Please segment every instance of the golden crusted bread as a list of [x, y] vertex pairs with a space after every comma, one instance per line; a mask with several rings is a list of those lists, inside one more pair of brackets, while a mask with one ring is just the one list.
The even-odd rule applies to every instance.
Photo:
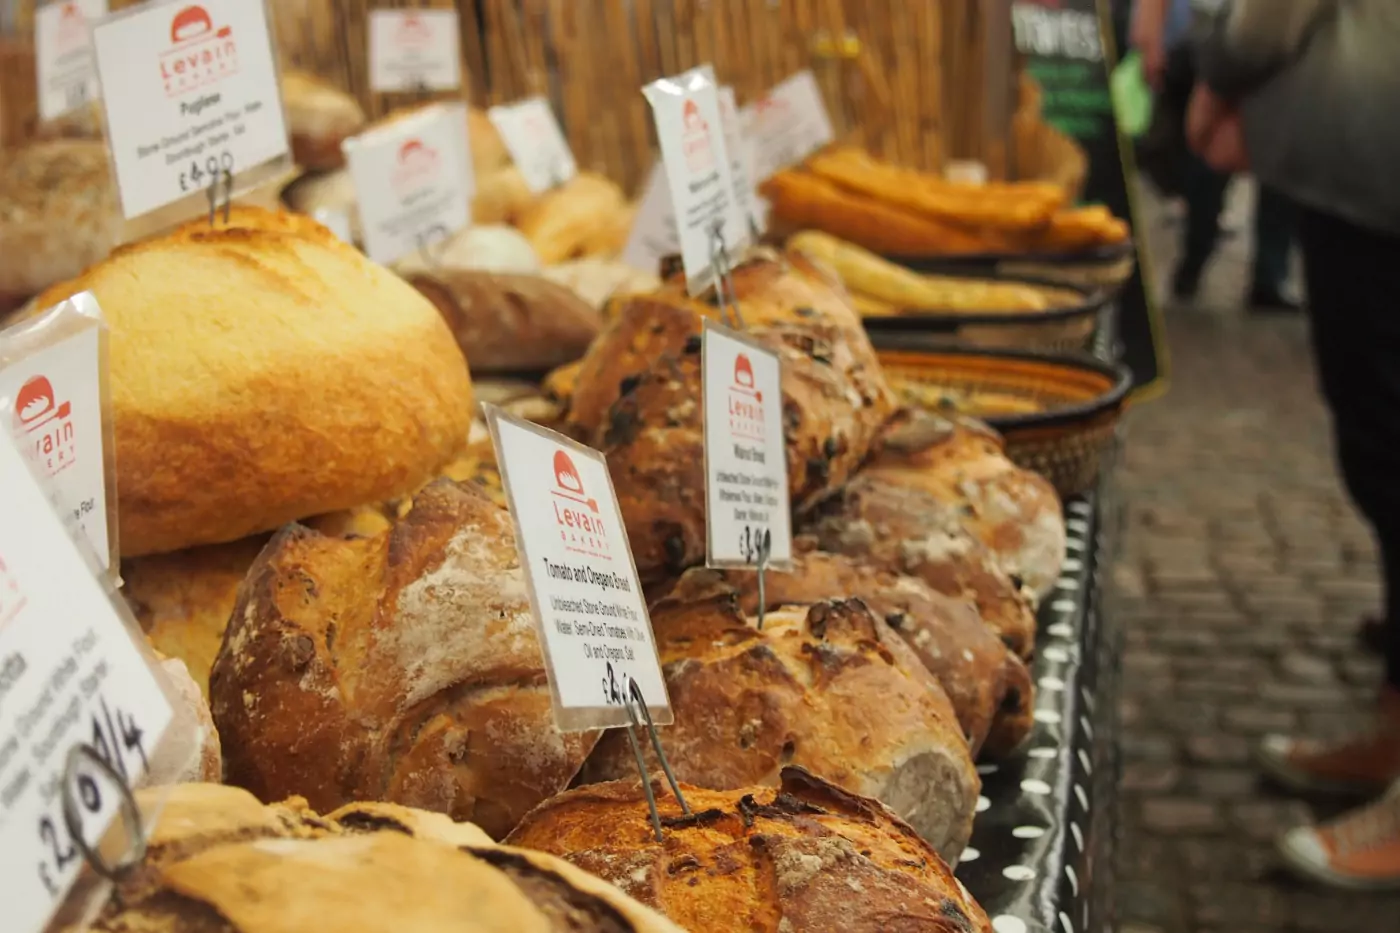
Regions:
[[601, 328], [599, 311], [568, 289], [539, 276], [485, 272], [445, 267], [411, 273], [406, 277], [443, 315], [474, 372], [541, 372], [581, 357]]
[[607, 252], [615, 246], [617, 217], [627, 211], [626, 198], [619, 186], [605, 177], [582, 171], [564, 184], [545, 193], [523, 210], [516, 223], [534, 246], [542, 261], [548, 265], [585, 255]]
[[[172, 788], [141, 866], [121, 878], [90, 928], [96, 933], [297, 933], [332, 929], [340, 933], [383, 933], [406, 929], [421, 933], [682, 933], [677, 927], [607, 884], [550, 855], [496, 846], [471, 824], [454, 824], [439, 815], [384, 805], [359, 805], [321, 818], [297, 798], [266, 808], [241, 789], [192, 783]], [[63, 933], [77, 933], [71, 907], [54, 926]]]
[[[941, 595], [918, 578], [892, 573], [868, 561], [809, 549], [810, 540], [798, 539], [792, 572], [766, 574], [765, 598], [768, 609], [786, 605], [806, 605], [834, 599], [852, 598], [861, 600], [905, 642], [947, 695], [973, 756], [999, 757], [1013, 750], [1032, 728], [1033, 688], [1028, 669], [982, 622], [974, 603]], [[674, 592], [698, 592], [705, 587], [728, 586], [737, 590], [744, 612], [753, 615], [758, 603], [757, 575], [751, 572], [723, 572], [694, 567], [679, 580]]]
[[557, 854], [606, 880], [695, 933], [738, 931], [770, 933], [992, 933], [986, 914], [955, 880], [947, 864], [913, 830], [879, 802], [847, 792], [794, 766], [782, 771], [781, 786], [717, 791], [681, 786], [693, 815], [685, 817], [663, 781], [653, 781], [666, 839], [656, 843], [640, 785], [636, 780], [588, 786], [563, 794], [536, 808], [509, 839], [512, 844]]
[[[720, 319], [720, 312], [708, 302], [684, 297], [682, 284], [669, 283], [653, 295], [631, 295], [613, 302], [612, 318], [580, 364], [570, 403], [569, 433], [606, 452], [642, 581], [652, 583], [704, 561], [705, 529], [700, 354], [703, 319]], [[764, 257], [745, 262], [732, 275], [750, 337], [778, 352], [782, 361], [783, 410], [790, 495], [799, 515], [849, 481], [894, 409], [894, 400], [868, 340], [839, 287], [804, 260]]]
[[224, 746], [227, 779], [267, 800], [298, 793], [323, 810], [358, 800], [386, 800], [470, 819], [495, 836], [505, 834], [529, 808], [568, 785], [595, 741], [593, 734], [562, 734], [554, 727], [550, 693], [509, 516], [479, 492], [443, 479], [428, 486], [391, 530], [369, 538], [330, 538], [297, 525], [277, 533], [247, 575], [210, 680], [211, 704]]
[[[726, 587], [681, 587], [651, 609], [652, 622], [676, 722], [659, 733], [677, 778], [699, 786], [727, 790], [777, 782], [783, 765], [796, 764], [859, 794], [879, 799], [910, 822], [943, 857], [955, 862], [970, 836], [980, 782], [947, 696], [894, 632], [858, 601], [821, 601], [809, 606], [778, 606], [766, 614], [762, 631], [740, 605], [735, 591]], [[625, 733], [615, 729], [600, 740], [582, 773], [585, 781], [618, 780], [635, 773], [636, 765]]]
[[228, 227], [197, 221], [164, 236], [123, 247], [76, 279], [48, 290], [39, 302], [45, 306], [87, 288], [96, 294], [110, 329], [109, 354], [120, 505], [120, 540], [124, 556], [134, 556], [238, 539], [297, 519], [409, 493], [449, 461], [463, 445], [472, 417], [470, 377], [456, 342], [431, 303], [391, 272], [373, 264], [318, 224], [298, 215], [239, 207]]
[[863, 467], [865, 477], [927, 492], [944, 502], [956, 504], [960, 525], [985, 545], [1008, 574], [1023, 581], [1039, 600], [1049, 594], [1059, 576], [1065, 552], [1066, 533], [1061, 503], [1052, 485], [1040, 475], [1017, 466], [1006, 457], [1002, 439], [986, 425], [966, 418], [920, 412], [905, 414], [884, 431], [878, 453]]
[[344, 141], [360, 132], [367, 124], [366, 115], [354, 97], [315, 75], [294, 69], [284, 68], [281, 73], [282, 95], [293, 158], [297, 164], [310, 171], [328, 171], [342, 167], [346, 162], [341, 147]]
[[512, 163], [492, 169], [484, 169], [478, 164], [475, 170], [476, 185], [471, 204], [472, 223], [481, 225], [514, 224], [529, 207], [535, 198], [522, 173]]
[[893, 483], [862, 474], [822, 505], [818, 513], [800, 530], [813, 536], [825, 550], [862, 558], [887, 571], [920, 578], [938, 593], [957, 599], [971, 600], [977, 607], [982, 620], [1018, 656], [1028, 659], [1034, 647], [1035, 625], [1032, 594], [1003, 570], [996, 556], [961, 525], [955, 504], [943, 501], [921, 488]]
[[119, 240], [122, 224], [115, 186], [112, 182], [106, 145], [100, 140], [64, 139], [35, 143], [5, 151], [0, 158], [0, 316], [15, 309], [52, 284], [70, 278], [107, 255]]

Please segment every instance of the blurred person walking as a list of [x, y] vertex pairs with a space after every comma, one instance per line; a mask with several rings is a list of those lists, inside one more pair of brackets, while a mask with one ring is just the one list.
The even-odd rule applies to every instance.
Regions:
[[1332, 414], [1337, 458], [1350, 495], [1372, 527], [1378, 543], [1385, 588], [1385, 678], [1375, 710], [1354, 735], [1317, 742], [1271, 735], [1261, 747], [1262, 764], [1273, 777], [1296, 789], [1381, 795], [1379, 801], [1322, 826], [1295, 829], [1279, 840], [1283, 858], [1296, 872], [1330, 885], [1359, 889], [1400, 889], [1400, 311], [1400, 69], [1400, 3], [1395, 0], [1236, 0], [1214, 18], [1202, 47], [1201, 79], [1188, 111], [1188, 135], [1193, 146], [1216, 167], [1239, 170], [1247, 163], [1264, 184], [1274, 185], [1301, 205], [1300, 239], [1306, 276], [1312, 341], [1322, 390]]
[[[1190, 95], [1197, 79], [1197, 29], [1193, 29], [1195, 10], [1202, 0], [1135, 0], [1129, 41], [1142, 57], [1144, 75], [1157, 94], [1158, 133], [1176, 136], [1184, 121]], [[1174, 190], [1165, 192], [1182, 196], [1186, 209], [1181, 255], [1171, 280], [1172, 296], [1181, 302], [1195, 298], [1208, 263], [1215, 254], [1221, 238], [1220, 220], [1233, 173], [1217, 171], [1182, 143], [1158, 137], [1155, 145], [1172, 150], [1161, 157], [1176, 163], [1168, 170]], [[1296, 209], [1290, 200], [1276, 189], [1260, 184], [1253, 217], [1254, 245], [1249, 292], [1243, 298], [1246, 308], [1259, 311], [1298, 311], [1299, 305], [1285, 296], [1290, 250], [1296, 234]]]

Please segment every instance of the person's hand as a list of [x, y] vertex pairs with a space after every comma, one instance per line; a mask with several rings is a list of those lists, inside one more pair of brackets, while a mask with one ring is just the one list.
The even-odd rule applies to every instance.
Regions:
[[1219, 97], [1205, 84], [1199, 82], [1193, 90], [1187, 109], [1185, 128], [1188, 146], [1217, 171], [1230, 173], [1248, 170], [1249, 162], [1238, 106]]
[[1150, 86], [1157, 91], [1161, 90], [1166, 69], [1165, 24], [1168, 11], [1167, 0], [1136, 0], [1130, 27], [1129, 43], [1140, 54], [1144, 76]]

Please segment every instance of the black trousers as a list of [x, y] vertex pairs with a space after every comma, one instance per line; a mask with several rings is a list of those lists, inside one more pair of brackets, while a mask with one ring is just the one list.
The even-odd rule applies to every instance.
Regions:
[[1312, 339], [1323, 393], [1332, 412], [1338, 464], [1352, 499], [1373, 528], [1379, 547], [1386, 595], [1387, 683], [1400, 690], [1400, 306], [1400, 236], [1369, 230], [1321, 211], [1302, 210], [1300, 239], [1306, 274]]

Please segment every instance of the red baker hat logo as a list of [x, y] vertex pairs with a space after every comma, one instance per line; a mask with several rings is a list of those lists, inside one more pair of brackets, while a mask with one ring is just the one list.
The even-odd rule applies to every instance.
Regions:
[[20, 389], [15, 404], [15, 410], [23, 427], [30, 427], [41, 421], [46, 420], [55, 413], [55, 393], [49, 380], [43, 376], [37, 376], [28, 380]]
[[705, 132], [707, 128], [696, 103], [693, 99], [687, 99], [683, 108], [683, 122], [686, 133]]
[[734, 377], [736, 385], [748, 388], [754, 388], [755, 379], [751, 363], [746, 354], [740, 353], [735, 359]]
[[553, 460], [553, 466], [557, 488], [553, 494], [588, 507], [596, 514], [599, 510], [596, 500], [586, 496], [583, 483], [575, 465], [567, 452], [561, 449], [556, 451]]
[[201, 36], [213, 30], [213, 22], [207, 11], [202, 6], [190, 6], [182, 9], [172, 18], [171, 29], [171, 41], [176, 44]]
[[76, 2], [66, 2], [60, 14], [62, 19], [67, 20], [83, 20], [82, 12]]

